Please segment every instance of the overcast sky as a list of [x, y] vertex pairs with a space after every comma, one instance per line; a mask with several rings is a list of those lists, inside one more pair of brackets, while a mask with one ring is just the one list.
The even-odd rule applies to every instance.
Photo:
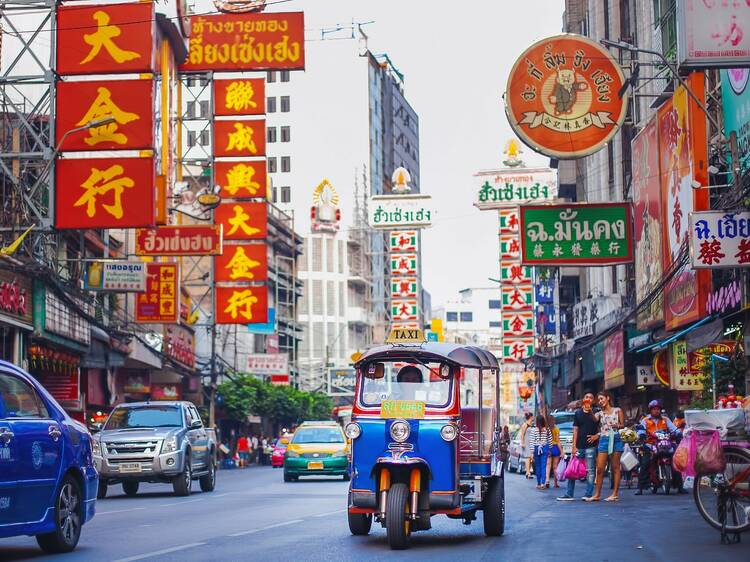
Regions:
[[[500, 166], [502, 148], [511, 135], [501, 101], [510, 68], [520, 52], [534, 41], [561, 32], [564, 0], [464, 0], [455, 3], [417, 0], [296, 0], [274, 9], [304, 9], [309, 38], [311, 30], [354, 22], [375, 21], [365, 27], [370, 39], [369, 46], [374, 53], [386, 52], [405, 77], [405, 94], [420, 116], [421, 191], [433, 195], [438, 218], [433, 227], [425, 231], [423, 237], [423, 280], [425, 288], [433, 294], [433, 308], [454, 297], [461, 288], [490, 285], [488, 277], [498, 277], [497, 217], [494, 212], [477, 210], [472, 204], [477, 184], [474, 171]], [[523, 155], [528, 165], [547, 165], [548, 160], [526, 149]]]

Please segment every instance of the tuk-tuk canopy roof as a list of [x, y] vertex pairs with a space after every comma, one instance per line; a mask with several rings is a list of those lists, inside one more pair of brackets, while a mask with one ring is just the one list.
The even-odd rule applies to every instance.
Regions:
[[354, 366], [358, 367], [364, 363], [375, 361], [394, 360], [406, 360], [410, 357], [416, 357], [423, 361], [447, 362], [466, 368], [489, 369], [499, 369], [499, 365], [496, 357], [488, 351], [478, 347], [447, 343], [428, 342], [421, 344], [390, 344], [373, 347], [366, 351]]

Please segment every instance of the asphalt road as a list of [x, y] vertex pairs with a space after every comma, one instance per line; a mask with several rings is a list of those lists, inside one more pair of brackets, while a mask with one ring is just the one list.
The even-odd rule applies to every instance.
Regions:
[[138, 560], [179, 561], [302, 561], [441, 560], [584, 561], [729, 561], [750, 560], [750, 532], [739, 545], [721, 546], [718, 534], [700, 519], [690, 496], [632, 496], [633, 490], [625, 490], [618, 504], [561, 503], [554, 500], [558, 490], [536, 491], [531, 481], [514, 474], [507, 474], [507, 519], [505, 536], [491, 539], [484, 537], [480, 519], [469, 526], [437, 515], [433, 520], [433, 530], [412, 535], [411, 550], [394, 553], [388, 549], [384, 530], [376, 525], [368, 537], [352, 537], [348, 531], [345, 509], [347, 484], [339, 479], [302, 480], [296, 483], [283, 483], [280, 469], [255, 468], [219, 472], [215, 493], [195, 492], [187, 498], [174, 497], [169, 486], [144, 485], [137, 498], [126, 498], [118, 485], [110, 488], [110, 497], [97, 503], [98, 515], [85, 527], [77, 551], [66, 556], [44, 557], [31, 537], [0, 540], [0, 560], [114, 561], [133, 562]]

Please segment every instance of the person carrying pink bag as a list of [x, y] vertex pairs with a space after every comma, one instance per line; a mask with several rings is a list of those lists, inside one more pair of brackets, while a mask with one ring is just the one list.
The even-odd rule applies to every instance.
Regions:
[[[583, 499], [591, 497], [594, 493], [597, 444], [599, 437], [599, 424], [595, 417], [593, 409], [594, 394], [588, 391], [583, 397], [582, 406], [574, 413], [572, 453], [564, 474], [567, 484], [566, 494], [557, 498], [558, 501], [573, 501], [576, 481], [580, 478], [587, 477], [587, 486]], [[568, 469], [572, 471], [571, 464], [576, 470], [576, 477], [569, 476]], [[584, 465], [581, 473], [580, 464]]]

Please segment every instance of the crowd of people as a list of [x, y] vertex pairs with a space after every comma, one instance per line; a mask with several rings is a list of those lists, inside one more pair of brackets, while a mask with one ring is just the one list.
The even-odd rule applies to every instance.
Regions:
[[[626, 427], [622, 409], [613, 405], [612, 396], [606, 389], [595, 394], [591, 392], [585, 393], [573, 417], [572, 450], [567, 462], [576, 457], [586, 464], [586, 487], [582, 500], [588, 502], [597, 502], [601, 500], [604, 477], [609, 466], [612, 474], [612, 491], [603, 501], [618, 502], [622, 477], [621, 460], [625, 447], [620, 431]], [[520, 430], [520, 440], [527, 479], [536, 478], [536, 489], [541, 490], [560, 487], [557, 467], [565, 455], [554, 416], [527, 414]], [[649, 444], [654, 442], [658, 431], [678, 437], [681, 430], [662, 411], [658, 401], [652, 401], [649, 405], [649, 414], [636, 426], [641, 445], [639, 447], [638, 496], [651, 485], [654, 460]], [[573, 501], [577, 478], [566, 478], [566, 492], [557, 498], [558, 501]], [[686, 493], [679, 473], [675, 471], [675, 486], [679, 493]]]
[[222, 445], [222, 451], [224, 458], [234, 462], [234, 465], [238, 468], [246, 468], [252, 464], [263, 465], [269, 465], [271, 461], [271, 456], [274, 440], [263, 435], [240, 433], [231, 447], [231, 442], [225, 441]]

